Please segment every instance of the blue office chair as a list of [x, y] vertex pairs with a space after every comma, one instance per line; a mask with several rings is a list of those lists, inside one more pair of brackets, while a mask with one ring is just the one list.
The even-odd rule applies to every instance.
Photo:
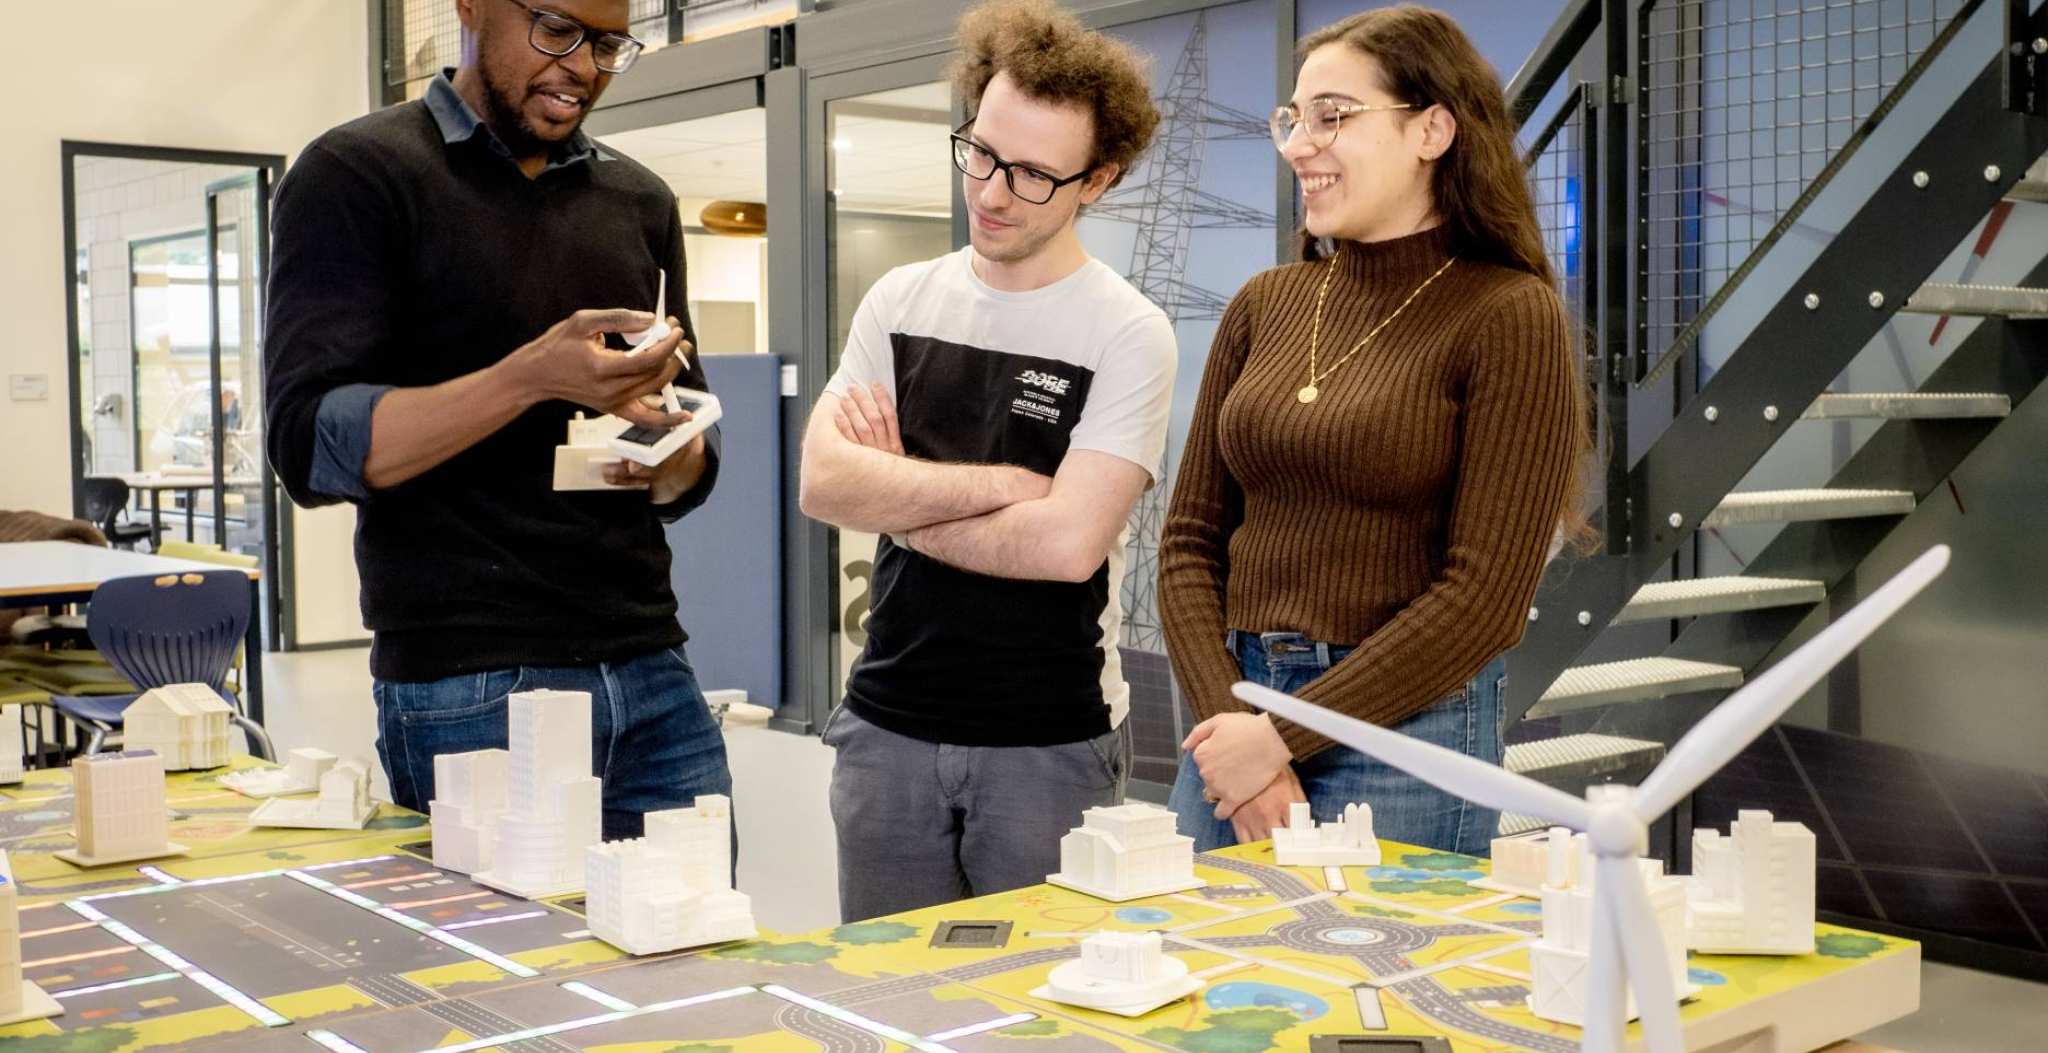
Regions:
[[[265, 729], [242, 714], [240, 697], [223, 689], [224, 678], [243, 639], [251, 616], [248, 576], [237, 569], [112, 579], [96, 589], [87, 612], [88, 631], [97, 650], [141, 691], [176, 683], [205, 683], [221, 694], [235, 709], [231, 721], [244, 730], [252, 753], [265, 761], [276, 759]], [[52, 705], [88, 735], [87, 753], [98, 753], [123, 726], [123, 712], [140, 694], [90, 696], [53, 695]]]

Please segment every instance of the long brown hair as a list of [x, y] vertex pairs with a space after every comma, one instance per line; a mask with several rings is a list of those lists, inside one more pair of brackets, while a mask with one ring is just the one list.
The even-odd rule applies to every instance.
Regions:
[[[1330, 44], [1346, 44], [1374, 60], [1383, 78], [1382, 88], [1400, 101], [1422, 109], [1434, 104], [1446, 107], [1456, 121], [1452, 146], [1434, 162], [1431, 175], [1433, 209], [1446, 227], [1453, 256], [1485, 261], [1532, 274], [1555, 296], [1555, 278], [1545, 250], [1500, 80], [1452, 17], [1412, 3], [1362, 12], [1307, 36], [1298, 47], [1299, 59]], [[1596, 538], [1585, 513], [1586, 476], [1593, 450], [1591, 421], [1581, 355], [1575, 339], [1572, 350], [1576, 419], [1587, 424], [1576, 430], [1574, 466], [1560, 514], [1560, 532], [1576, 551], [1590, 551]], [[1320, 241], [1302, 230], [1299, 243], [1303, 260], [1321, 258]]]

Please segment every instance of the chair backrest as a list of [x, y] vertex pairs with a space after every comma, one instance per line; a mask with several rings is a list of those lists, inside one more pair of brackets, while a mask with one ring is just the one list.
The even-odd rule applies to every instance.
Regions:
[[104, 582], [94, 593], [87, 614], [87, 630], [97, 650], [125, 677], [143, 690], [176, 683], [204, 683], [218, 691], [247, 628], [251, 610], [248, 576], [237, 569], [122, 578]]
[[85, 519], [104, 530], [108, 529], [129, 501], [130, 488], [124, 480], [111, 477], [85, 477], [80, 482], [80, 493]]

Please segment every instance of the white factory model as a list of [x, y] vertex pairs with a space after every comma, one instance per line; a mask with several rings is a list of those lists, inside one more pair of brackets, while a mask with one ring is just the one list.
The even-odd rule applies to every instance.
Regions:
[[162, 758], [150, 750], [85, 755], [72, 761], [75, 849], [55, 852], [59, 858], [87, 868], [183, 853], [186, 847], [167, 840], [169, 818]]
[[307, 747], [290, 750], [283, 767], [231, 772], [218, 777], [221, 784], [248, 797], [265, 798], [318, 791], [321, 778], [337, 761], [337, 757], [328, 751]]
[[[1540, 890], [1543, 925], [1541, 940], [1528, 949], [1532, 983], [1527, 1005], [1538, 1018], [1583, 1027], [1588, 1017], [1591, 979], [1591, 945], [1598, 881], [1587, 841], [1558, 838], [1552, 842], [1565, 848], [1551, 854], [1551, 859], [1585, 852], [1575, 867], [1552, 861], [1550, 873], [1570, 872], [1575, 878], [1570, 886], [1546, 885]], [[1684, 882], [1664, 875], [1660, 861], [1637, 858], [1636, 865], [1662, 944], [1661, 952], [1669, 981], [1680, 999], [1698, 992], [1688, 981], [1684, 942], [1686, 903]], [[1636, 1019], [1640, 1013], [1633, 982], [1624, 998], [1625, 1019]]]
[[1370, 804], [1348, 803], [1339, 821], [1318, 825], [1312, 816], [1310, 804], [1298, 802], [1290, 806], [1288, 826], [1272, 830], [1272, 839], [1277, 863], [1286, 866], [1372, 866], [1381, 863], [1380, 843], [1374, 837]]
[[19, 906], [17, 892], [6, 853], [0, 849], [0, 1026], [59, 1015], [64, 1009], [36, 984], [24, 979], [20, 951]]
[[13, 785], [23, 781], [24, 773], [23, 755], [20, 749], [22, 741], [22, 705], [0, 706], [0, 785]]
[[477, 882], [530, 900], [584, 891], [585, 849], [602, 841], [601, 781], [591, 774], [591, 695], [586, 692], [539, 690], [511, 694], [509, 701], [509, 774], [506, 809], [497, 822], [489, 869], [472, 875]]
[[318, 780], [318, 797], [311, 799], [271, 798], [250, 813], [252, 826], [329, 829], [362, 829], [375, 814], [376, 806], [369, 796], [369, 771], [364, 761], [353, 758], [330, 764]]
[[1724, 954], [1800, 955], [1814, 952], [1816, 845], [1814, 834], [1801, 823], [1775, 821], [1768, 811], [1743, 810], [1725, 837], [1711, 829], [1695, 829], [1693, 845], [1694, 876], [1688, 881], [1690, 902], [1686, 946], [1703, 953]]
[[597, 844], [586, 849], [586, 917], [591, 934], [629, 954], [644, 955], [748, 938], [756, 935], [750, 897], [733, 889], [731, 866], [731, 815], [729, 798], [718, 795], [699, 796], [692, 807], [647, 813], [643, 838]]
[[504, 749], [490, 749], [457, 754], [443, 754], [435, 756], [435, 798], [429, 802], [433, 860], [435, 867], [471, 875], [491, 868], [497, 825], [506, 808], [511, 754]]
[[567, 423], [567, 442], [556, 447], [553, 469], [553, 489], [557, 491], [575, 491], [642, 488], [633, 484], [612, 484], [603, 478], [604, 468], [619, 463], [620, 455], [610, 447], [610, 441], [631, 426], [625, 419], [610, 415], [587, 418], [580, 412]]
[[1202, 980], [1191, 975], [1185, 962], [1164, 953], [1162, 936], [1156, 932], [1099, 932], [1083, 938], [1080, 957], [1052, 968], [1045, 985], [1031, 991], [1031, 996], [1134, 1018], [1191, 994], [1202, 986]]
[[1491, 868], [1488, 876], [1468, 881], [1474, 887], [1540, 899], [1544, 886], [1573, 887], [1579, 880], [1579, 862], [1585, 855], [1585, 834], [1574, 834], [1563, 826], [1492, 839], [1491, 844]]
[[[1945, 569], [1950, 549], [1937, 544], [1802, 645], [1722, 701], [1677, 742], [1639, 787], [1611, 784], [1589, 787], [1583, 800], [1477, 758], [1375, 726], [1252, 683], [1238, 683], [1232, 691], [1239, 698], [1483, 806], [1533, 816], [1588, 833], [1592, 889], [1579, 908], [1560, 903], [1560, 910], [1583, 909], [1590, 932], [1583, 946], [1588, 967], [1581, 1044], [1586, 1053], [1616, 1053], [1624, 1047], [1627, 989], [1635, 987], [1646, 1042], [1652, 1053], [1680, 1053], [1684, 1048], [1665, 920], [1671, 893], [1644, 876], [1636, 860], [1647, 848], [1649, 824], [1668, 812], [1777, 721], [1800, 697]], [[1560, 928], [1561, 944], [1571, 944], [1571, 925]], [[1546, 937], [1551, 925], [1546, 901]]]
[[1085, 810], [1083, 823], [1061, 839], [1061, 871], [1047, 878], [1049, 883], [1114, 902], [1193, 889], [1206, 884], [1193, 873], [1193, 839], [1176, 833], [1174, 813], [1150, 804], [1134, 803]]
[[204, 684], [188, 683], [162, 686], [143, 693], [123, 711], [123, 749], [153, 751], [161, 757], [165, 771], [208, 769], [229, 763], [229, 725], [233, 709], [210, 687]]

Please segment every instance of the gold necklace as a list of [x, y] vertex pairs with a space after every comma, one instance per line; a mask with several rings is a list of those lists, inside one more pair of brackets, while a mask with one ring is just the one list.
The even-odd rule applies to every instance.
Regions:
[[1317, 356], [1321, 320], [1328, 287], [1342, 255], [1342, 248], [1331, 259], [1319, 288], [1312, 328], [1308, 384], [1297, 392], [1297, 401], [1303, 404], [1313, 403], [1320, 394], [1318, 384], [1338, 369], [1376, 337], [1380, 331], [1393, 322], [1408, 305], [1455, 262], [1455, 257], [1449, 259], [1436, 271], [1421, 283], [1389, 316], [1374, 327], [1341, 358], [1327, 370], [1317, 371]]

